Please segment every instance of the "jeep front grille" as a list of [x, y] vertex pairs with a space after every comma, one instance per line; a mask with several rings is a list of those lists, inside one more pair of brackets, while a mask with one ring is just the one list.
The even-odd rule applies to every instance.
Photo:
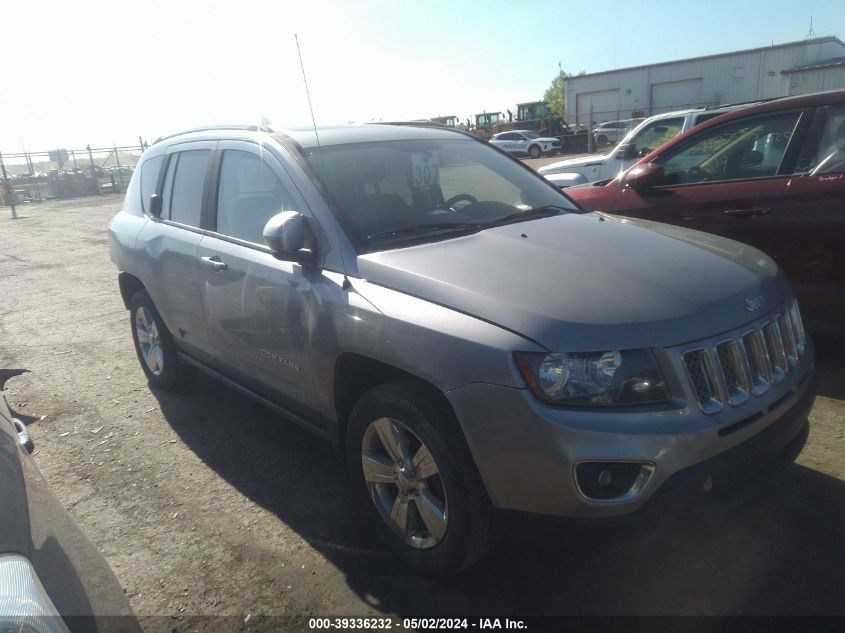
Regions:
[[771, 386], [783, 380], [787, 373], [796, 367], [806, 348], [806, 339], [797, 304], [794, 300], [789, 307], [773, 314], [767, 319], [744, 333], [684, 352], [683, 361], [688, 379], [699, 408], [706, 413], [711, 414], [721, 410], [725, 404], [734, 407], [746, 402], [750, 396], [759, 396], [765, 393]]

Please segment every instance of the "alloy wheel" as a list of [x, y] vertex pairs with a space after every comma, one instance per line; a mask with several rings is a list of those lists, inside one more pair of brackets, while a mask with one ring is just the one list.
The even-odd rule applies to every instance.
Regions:
[[434, 547], [444, 538], [448, 525], [448, 502], [439, 469], [429, 449], [416, 434], [400, 421], [394, 418], [382, 417], [371, 422], [364, 433], [361, 458], [364, 478], [371, 497], [381, 517], [405, 544], [417, 549], [428, 549]]
[[139, 346], [143, 360], [150, 372], [156, 376], [160, 376], [164, 369], [164, 356], [159, 332], [154, 317], [146, 307], [142, 306], [136, 310], [135, 327], [136, 333]]

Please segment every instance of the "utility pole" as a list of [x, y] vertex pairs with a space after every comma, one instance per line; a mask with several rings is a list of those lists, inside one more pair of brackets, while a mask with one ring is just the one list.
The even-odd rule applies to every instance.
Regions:
[[559, 69], [559, 79], [561, 95], [561, 110], [560, 114], [561, 118], [565, 117], [566, 108], [565, 97], [565, 89], [561, 62], [560, 59], [558, 63]]
[[11, 219], [17, 219], [15, 203], [15, 193], [12, 187], [10, 187], [6, 170], [2, 157], [2, 153], [0, 153], [0, 168], [2, 172], [5, 193], [7, 202], [11, 208]]

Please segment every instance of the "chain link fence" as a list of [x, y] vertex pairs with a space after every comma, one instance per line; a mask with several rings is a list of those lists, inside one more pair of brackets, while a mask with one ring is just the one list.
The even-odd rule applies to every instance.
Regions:
[[88, 145], [81, 149], [60, 148], [43, 151], [0, 152], [0, 174], [2, 178], [1, 203], [12, 208], [12, 217], [15, 217], [15, 205], [93, 195], [122, 194], [129, 182], [140, 157], [147, 145], [140, 136], [137, 144], [106, 147], [92, 147]]

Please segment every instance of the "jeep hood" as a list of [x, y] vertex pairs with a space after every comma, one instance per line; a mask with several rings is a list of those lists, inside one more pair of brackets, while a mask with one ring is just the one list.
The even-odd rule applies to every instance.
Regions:
[[[593, 213], [569, 214], [503, 226], [452, 239], [358, 256], [358, 275], [372, 283], [439, 304], [504, 327], [555, 351], [578, 351], [675, 345], [715, 335], [751, 322], [789, 297], [789, 286], [770, 258], [749, 246], [705, 233], [652, 222]], [[764, 303], [759, 312], [747, 312], [745, 299], [762, 296]]]

